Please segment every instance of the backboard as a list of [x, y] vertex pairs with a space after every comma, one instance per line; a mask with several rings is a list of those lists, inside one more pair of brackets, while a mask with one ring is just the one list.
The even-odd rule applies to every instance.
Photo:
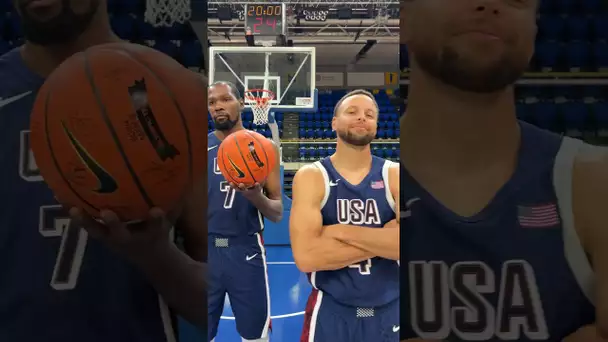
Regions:
[[[317, 92], [315, 86], [315, 47], [230, 47], [210, 47], [209, 52], [209, 80], [210, 84], [217, 81], [228, 81], [234, 83], [242, 93], [248, 89], [264, 89], [272, 91], [275, 95], [271, 103], [271, 111], [292, 112], [312, 112], [317, 110]], [[252, 110], [247, 104], [246, 110]]]

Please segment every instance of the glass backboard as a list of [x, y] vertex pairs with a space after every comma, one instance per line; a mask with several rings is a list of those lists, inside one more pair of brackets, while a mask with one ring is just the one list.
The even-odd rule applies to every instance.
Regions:
[[[248, 89], [264, 89], [272, 91], [275, 95], [271, 103], [271, 111], [311, 112], [317, 110], [317, 92], [315, 86], [315, 47], [235, 47], [210, 47], [209, 52], [209, 80], [210, 84], [217, 81], [228, 81], [234, 83], [242, 93]], [[247, 104], [246, 109], [252, 110]]]

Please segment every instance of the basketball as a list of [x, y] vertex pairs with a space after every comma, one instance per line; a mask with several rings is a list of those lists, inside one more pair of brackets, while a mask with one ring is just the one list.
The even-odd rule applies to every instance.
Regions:
[[169, 213], [178, 204], [196, 181], [205, 176], [207, 119], [205, 111], [207, 86], [201, 76], [183, 67], [176, 61], [160, 52], [144, 46], [126, 43], [113, 43], [94, 47], [74, 55], [59, 66], [47, 79], [39, 92], [31, 114], [30, 141], [32, 151], [41, 175], [63, 207], [80, 207], [96, 218], [103, 209], [112, 210], [125, 222], [143, 220], [151, 207], [158, 207]]
[[217, 161], [219, 169], [226, 180], [235, 184], [243, 184], [247, 187], [251, 187], [258, 183], [262, 184], [276, 165], [277, 159], [273, 143], [262, 135], [256, 132], [247, 130], [241, 130], [227, 136], [218, 148], [218, 154]]

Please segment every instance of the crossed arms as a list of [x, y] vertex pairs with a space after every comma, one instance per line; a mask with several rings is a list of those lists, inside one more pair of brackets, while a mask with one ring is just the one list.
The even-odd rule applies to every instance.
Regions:
[[[321, 212], [321, 204], [325, 194], [324, 179], [320, 170], [312, 164], [300, 169], [294, 177], [292, 187], [292, 206], [290, 216], [290, 234], [293, 253], [296, 264], [302, 272], [310, 272], [341, 269], [348, 266], [377, 256], [389, 259], [399, 260], [399, 238], [398, 219], [388, 224], [382, 229], [339, 224], [323, 226], [323, 220]], [[399, 178], [398, 165], [390, 167], [389, 176], [390, 190], [396, 204], [396, 212], [399, 212]]]

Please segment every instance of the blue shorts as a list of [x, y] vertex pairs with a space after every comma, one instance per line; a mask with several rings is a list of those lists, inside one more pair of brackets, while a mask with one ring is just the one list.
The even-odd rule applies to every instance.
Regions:
[[299, 342], [399, 342], [399, 299], [387, 304], [379, 307], [367, 308], [348, 306], [337, 302], [329, 295], [319, 290], [313, 289], [306, 306], [306, 313], [303, 331]]
[[235, 317], [237, 330], [240, 336], [246, 339], [259, 339], [267, 336], [270, 328], [270, 302], [265, 251], [260, 233], [252, 236], [232, 237], [209, 235], [208, 244], [209, 283], [208, 298], [208, 340], [210, 341], [216, 336], [221, 315], [223, 311], [225, 298], [227, 293]]

